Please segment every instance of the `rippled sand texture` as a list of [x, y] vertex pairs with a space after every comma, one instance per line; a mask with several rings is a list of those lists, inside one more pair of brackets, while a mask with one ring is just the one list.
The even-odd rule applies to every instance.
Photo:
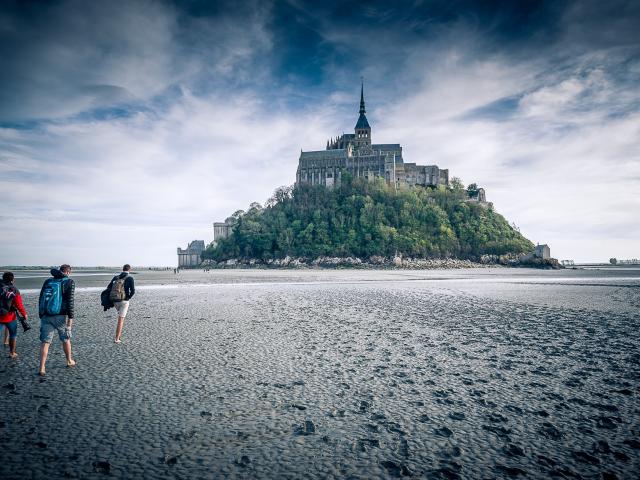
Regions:
[[[121, 346], [113, 345], [114, 314], [98, 311], [95, 291], [80, 291], [74, 349], [80, 366], [72, 370], [65, 368], [60, 345], [56, 337], [44, 382], [35, 376], [38, 343], [36, 331], [19, 336], [19, 360], [1, 359], [0, 478], [112, 477], [129, 478], [314, 478], [337, 477], [362, 478], [411, 476], [434, 478], [635, 478], [640, 468], [640, 346], [639, 321], [632, 308], [614, 312], [576, 304], [564, 307], [530, 303], [522, 293], [514, 300], [491, 299], [452, 285], [387, 280], [380, 282], [239, 285], [223, 284], [187, 288], [141, 289], [133, 301]], [[595, 295], [609, 296], [613, 292], [637, 300], [638, 285], [628, 284], [614, 288], [592, 287]], [[27, 294], [27, 302], [33, 311], [35, 294]]]

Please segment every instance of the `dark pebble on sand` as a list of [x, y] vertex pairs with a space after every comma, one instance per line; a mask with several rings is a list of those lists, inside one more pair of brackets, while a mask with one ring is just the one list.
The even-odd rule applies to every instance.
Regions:
[[240, 459], [235, 460], [235, 464], [243, 468], [249, 466], [251, 462], [251, 459], [246, 455], [242, 455], [240, 458]]
[[525, 456], [524, 452], [522, 448], [516, 445], [512, 444], [509, 444], [502, 448], [504, 452], [508, 457]]
[[207, 411], [201, 411], [200, 414], [201, 417], [206, 418], [212, 418], [212, 413]]
[[543, 455], [539, 455], [537, 456], [538, 462], [539, 464], [544, 466], [551, 467], [555, 466], [556, 462], [552, 459]]
[[450, 429], [445, 426], [442, 427], [434, 430], [434, 433], [439, 436], [446, 437], [450, 437], [454, 434], [453, 433]]
[[94, 471], [94, 472], [98, 473], [109, 474], [111, 470], [111, 464], [107, 461], [94, 461], [92, 464]]
[[596, 453], [611, 453], [611, 450], [609, 445], [606, 441], [602, 440], [599, 440], [594, 446], [593, 451]]
[[494, 433], [498, 436], [503, 438], [508, 436], [511, 432], [511, 430], [501, 426], [486, 425], [482, 425], [482, 428], [486, 430]]
[[629, 389], [621, 389], [619, 390], [612, 390], [611, 393], [617, 393], [623, 395], [629, 396], [633, 394], [633, 392]]
[[499, 414], [495, 413], [490, 413], [487, 417], [488, 420], [494, 423], [503, 423], [507, 421], [507, 419], [503, 416]]
[[592, 465], [596, 465], [600, 464], [600, 460], [598, 458], [583, 451], [574, 451], [573, 453], [572, 451], [572, 456], [577, 460], [584, 463], [587, 463]]
[[520, 408], [516, 406], [512, 405], [508, 405], [504, 407], [507, 410], [517, 414], [520, 415], [523, 413], [523, 410]]
[[364, 439], [358, 439], [357, 443], [357, 447], [358, 451], [365, 452], [369, 450], [371, 448], [378, 448], [380, 447], [380, 443], [378, 439], [374, 439], [366, 438]]
[[465, 418], [465, 414], [462, 412], [451, 412], [450, 414], [449, 412], [449, 417], [454, 420], [458, 420], [458, 421], [466, 419]]
[[309, 420], [305, 420], [304, 424], [301, 426], [296, 426], [294, 430], [299, 435], [312, 435], [316, 433], [316, 426], [313, 421]]
[[618, 480], [618, 476], [614, 473], [610, 472], [602, 472], [602, 480]]
[[395, 477], [406, 476], [411, 476], [412, 474], [408, 467], [402, 464], [399, 464], [393, 461], [382, 461], [380, 464], [387, 470], [390, 475]]
[[164, 458], [164, 463], [171, 466], [176, 465], [178, 461], [178, 457], [177, 455], [175, 456], [166, 455]]
[[544, 422], [540, 429], [540, 433], [547, 438], [554, 440], [559, 440], [563, 435], [561, 431], [557, 427], [552, 424], [548, 422]]
[[440, 451], [438, 455], [443, 459], [447, 459], [456, 458], [460, 457], [462, 453], [462, 449], [460, 447], [456, 446], [451, 446]]
[[598, 428], [612, 430], [617, 428], [617, 426], [613, 419], [610, 417], [602, 416], [596, 418], [596, 425]]
[[43, 449], [47, 447], [47, 443], [40, 441], [36, 442], [35, 445], [39, 448]]
[[526, 476], [526, 472], [520, 468], [501, 465], [496, 465], [496, 469], [511, 477], [516, 477], [521, 475]]
[[640, 449], [640, 441], [633, 439], [628, 439], [623, 441], [623, 443], [629, 446], [634, 449]]
[[429, 474], [428, 478], [434, 480], [458, 480], [462, 478], [458, 472], [448, 467], [442, 467], [442, 468], [435, 470]]
[[616, 459], [617, 460], [624, 462], [628, 462], [630, 459], [628, 455], [627, 455], [623, 452], [616, 451], [612, 453], [614, 454], [613, 455]]
[[578, 474], [567, 468], [556, 468], [558, 469], [553, 469], [549, 472], [549, 476], [553, 477], [564, 478], [570, 478], [581, 479], [582, 477]]

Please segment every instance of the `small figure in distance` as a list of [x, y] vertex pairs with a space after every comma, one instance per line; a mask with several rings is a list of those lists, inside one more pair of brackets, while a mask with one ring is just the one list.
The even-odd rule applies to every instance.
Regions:
[[68, 367], [75, 367], [77, 362], [72, 358], [71, 345], [71, 333], [74, 317], [75, 283], [69, 276], [72, 272], [71, 266], [67, 264], [62, 264], [59, 269], [51, 269], [52, 278], [48, 278], [44, 283], [40, 292], [39, 301], [39, 315], [41, 320], [40, 337], [41, 342], [39, 375], [44, 376], [46, 372], [45, 368], [50, 345], [53, 340], [54, 333], [56, 330], [62, 344]]
[[135, 293], [135, 286], [133, 277], [130, 275], [131, 265], [125, 264], [121, 273], [113, 278], [107, 288], [110, 292], [109, 297], [118, 313], [118, 321], [115, 336], [115, 343], [121, 343], [121, 337], [124, 321], [129, 308], [129, 302]]
[[0, 324], [4, 326], [5, 336], [8, 332], [9, 358], [16, 358], [18, 355], [16, 351], [17, 335], [17, 327], [18, 321], [16, 311], [24, 318], [28, 318], [24, 308], [20, 292], [14, 285], [14, 274], [11, 272], [4, 272], [0, 286]]

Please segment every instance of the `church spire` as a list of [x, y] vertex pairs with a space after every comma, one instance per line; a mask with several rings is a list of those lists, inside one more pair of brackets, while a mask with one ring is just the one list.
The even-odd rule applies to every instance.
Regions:
[[361, 93], [360, 108], [359, 113], [362, 114], [366, 113], [365, 106], [365, 104], [363, 92], [363, 79], [361, 76]]

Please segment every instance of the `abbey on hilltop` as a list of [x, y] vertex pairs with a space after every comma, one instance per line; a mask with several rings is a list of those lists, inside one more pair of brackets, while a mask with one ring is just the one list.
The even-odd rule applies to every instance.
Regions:
[[401, 144], [372, 144], [371, 128], [365, 114], [366, 113], [363, 89], [362, 84], [359, 115], [353, 134], [342, 134], [337, 138], [327, 141], [326, 150], [301, 152], [296, 177], [296, 184], [322, 185], [328, 187], [339, 186], [343, 172], [348, 172], [353, 178], [360, 177], [370, 179], [381, 177], [390, 185], [449, 186], [449, 173], [447, 169], [442, 170], [437, 165], [418, 165], [414, 163], [404, 163]]

